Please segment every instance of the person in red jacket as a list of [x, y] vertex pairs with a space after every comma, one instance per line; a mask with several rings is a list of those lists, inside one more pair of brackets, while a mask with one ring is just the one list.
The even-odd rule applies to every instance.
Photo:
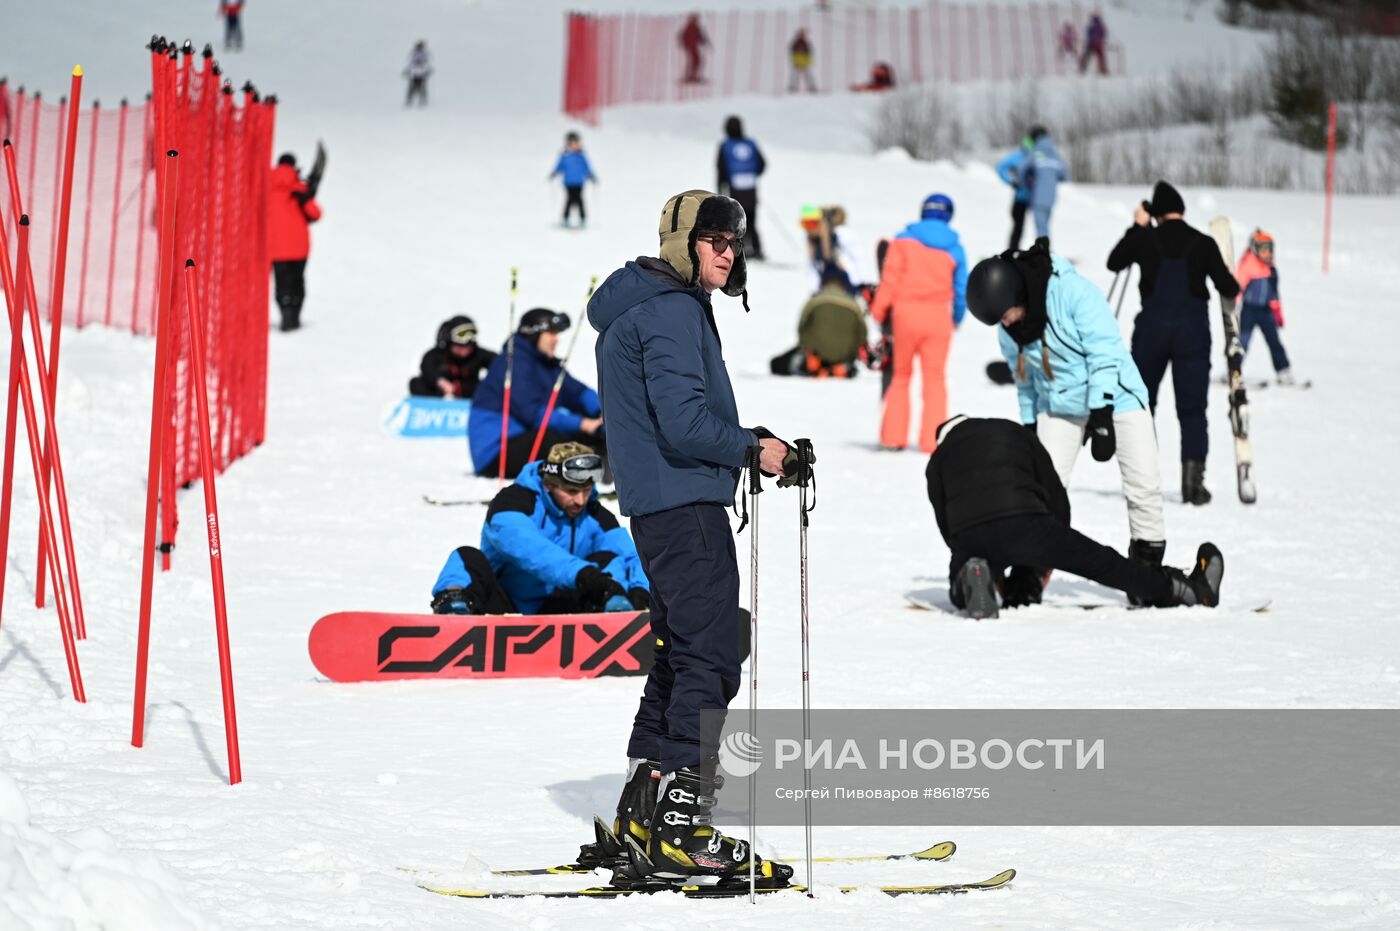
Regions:
[[276, 300], [281, 313], [280, 329], [285, 332], [299, 329], [300, 315], [305, 295], [304, 273], [310, 246], [309, 225], [321, 219], [321, 210], [307, 184], [301, 177], [292, 154], [282, 154], [273, 170], [269, 190], [268, 218], [269, 226], [269, 251], [275, 284]]

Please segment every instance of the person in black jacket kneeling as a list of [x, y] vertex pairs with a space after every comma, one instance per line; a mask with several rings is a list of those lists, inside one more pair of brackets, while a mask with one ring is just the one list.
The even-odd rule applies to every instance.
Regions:
[[1071, 528], [1069, 500], [1047, 451], [1040, 445], [1033, 428], [1003, 419], [970, 419], [959, 414], [939, 427], [936, 448], [926, 468], [927, 488], [941, 534], [950, 549], [950, 599], [954, 606], [977, 618], [998, 616], [998, 591], [1007, 608], [1039, 602], [1051, 570], [1060, 569], [1122, 591], [1148, 605], [1163, 607], [1218, 604], [1224, 557], [1212, 543], [1201, 543], [1192, 573], [1133, 561]]

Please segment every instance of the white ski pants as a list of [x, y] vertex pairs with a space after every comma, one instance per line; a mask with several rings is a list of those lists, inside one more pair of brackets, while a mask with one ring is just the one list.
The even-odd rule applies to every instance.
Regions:
[[[1127, 505], [1131, 539], [1155, 542], [1166, 540], [1158, 462], [1158, 453], [1153, 420], [1149, 411], [1139, 409], [1114, 415], [1114, 427], [1116, 442], [1115, 456], [1119, 465], [1123, 492]], [[1088, 419], [1042, 414], [1037, 418], [1037, 437], [1050, 455], [1062, 484], [1068, 489], [1075, 461], [1083, 446], [1084, 429]]]

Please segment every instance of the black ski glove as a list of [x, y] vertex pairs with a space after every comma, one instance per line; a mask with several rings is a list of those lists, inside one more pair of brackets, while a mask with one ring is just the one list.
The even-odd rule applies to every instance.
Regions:
[[1091, 411], [1085, 431], [1084, 443], [1088, 443], [1092, 440], [1091, 452], [1094, 459], [1100, 462], [1108, 461], [1115, 454], [1116, 444], [1112, 406], [1108, 405]]
[[590, 564], [579, 571], [576, 576], [575, 585], [579, 590], [601, 602], [605, 602], [609, 598], [620, 595], [626, 597], [626, 591], [617, 581], [604, 573], [594, 565]]
[[1004, 579], [1002, 587], [1003, 605], [1008, 608], [1020, 607], [1041, 603], [1042, 599], [1044, 574], [1042, 570], [1032, 567], [1018, 566], [1012, 568]]
[[634, 587], [628, 591], [628, 596], [634, 608], [638, 610], [647, 610], [649, 607], [649, 593], [646, 589], [639, 587]]
[[[777, 483], [780, 488], [792, 487], [798, 483], [798, 457], [796, 447], [777, 437], [765, 427], [759, 426], [751, 431], [760, 439], [778, 439], [786, 448], [786, 454], [783, 463], [783, 472]], [[811, 458], [811, 463], [815, 463], [816, 457], [813, 451]], [[762, 472], [763, 475], [771, 477], [770, 473]]]

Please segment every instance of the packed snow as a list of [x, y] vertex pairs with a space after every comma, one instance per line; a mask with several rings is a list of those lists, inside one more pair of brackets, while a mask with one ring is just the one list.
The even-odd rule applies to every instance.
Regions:
[[[1066, 602], [1120, 600], [1083, 580], [1055, 578], [1044, 605], [983, 622], [907, 608], [905, 593], [943, 590], [948, 560], [925, 497], [922, 454], [878, 452], [878, 378], [818, 382], [769, 376], [768, 358], [792, 345], [806, 286], [796, 220], [802, 203], [841, 203], [869, 248], [910, 221], [930, 190], [956, 199], [955, 223], [973, 260], [1004, 248], [1011, 194], [987, 164], [927, 164], [850, 143], [869, 102], [842, 96], [795, 108], [771, 99], [670, 107], [660, 120], [616, 110], [582, 137], [602, 184], [588, 190], [588, 230], [558, 229], [562, 192], [546, 179], [570, 121], [558, 114], [564, 2], [309, 2], [247, 6], [245, 52], [223, 58], [227, 73], [279, 95], [278, 149], [308, 154], [319, 137], [330, 151], [300, 333], [272, 335], [268, 441], [219, 480], [244, 783], [228, 787], [208, 570], [197, 520], [185, 519], [171, 572], [157, 578], [146, 748], [129, 744], [153, 341], [91, 327], [65, 334], [58, 407], [90, 637], [79, 645], [89, 702], [71, 701], [54, 612], [33, 609], [35, 497], [21, 448], [0, 649], [0, 928], [574, 928], [704, 920], [733, 928], [891, 926], [1142, 928], [1395, 927], [1400, 921], [1400, 833], [1394, 828], [816, 828], [817, 848], [882, 854], [955, 838], [960, 850], [950, 862], [829, 866], [818, 883], [920, 883], [982, 878], [1011, 865], [1020, 876], [999, 893], [895, 899], [869, 894], [706, 904], [656, 898], [604, 902], [473, 902], [424, 893], [404, 867], [481, 880], [480, 866], [533, 866], [569, 860], [595, 812], [611, 817], [640, 680], [329, 684], [308, 661], [305, 636], [317, 617], [339, 610], [426, 611], [431, 583], [450, 548], [476, 541], [485, 508], [429, 508], [423, 493], [491, 494], [495, 481], [471, 478], [464, 440], [400, 440], [381, 427], [443, 318], [472, 314], [488, 347], [505, 339], [510, 266], [520, 267], [520, 303], [579, 314], [588, 279], [655, 250], [656, 212], [671, 193], [711, 185], [722, 116], [739, 112], [769, 159], [758, 220], [772, 262], [750, 265], [751, 314], [720, 296], [716, 313], [744, 421], [816, 442], [820, 500], [811, 522], [812, 700], [821, 708], [1395, 708], [1400, 682], [1393, 468], [1400, 442], [1385, 426], [1397, 395], [1383, 352], [1399, 338], [1393, 199], [1338, 198], [1329, 274], [1321, 272], [1323, 202], [1317, 195], [1187, 188], [1188, 222], [1230, 217], [1238, 250], [1254, 225], [1276, 236], [1289, 352], [1311, 391], [1269, 388], [1252, 397], [1259, 504], [1236, 501], [1224, 390], [1211, 395], [1210, 506], [1182, 505], [1169, 386], [1158, 423], [1171, 564], [1185, 564], [1206, 538], [1226, 553], [1223, 605], [1217, 610], [1064, 610]], [[0, 35], [0, 72], [56, 96], [75, 62], [85, 66], [88, 99], [143, 94], [150, 33], [218, 42], [214, 2], [48, 0]], [[799, 700], [796, 497], [770, 489], [762, 503], [763, 706], [795, 707]], [[1054, 218], [1055, 247], [1107, 290], [1103, 260], [1148, 188], [1107, 188], [1065, 184]], [[949, 366], [951, 410], [1014, 418], [1013, 391], [989, 384], [982, 367], [997, 355], [994, 333], [969, 318], [955, 336]], [[1116, 466], [1084, 455], [1070, 491], [1077, 527], [1107, 544], [1128, 544]], [[421, 36], [437, 58], [427, 110], [402, 110], [402, 59]], [[1175, 34], [1227, 46], [1232, 36], [1202, 12], [1188, 25], [1180, 7]], [[802, 848], [800, 828], [761, 829], [760, 849], [792, 855]], [[591, 381], [593, 332], [584, 331], [570, 370]], [[1251, 379], [1270, 375], [1262, 344], [1247, 359]], [[1130, 334], [1135, 293], [1120, 324]]]

